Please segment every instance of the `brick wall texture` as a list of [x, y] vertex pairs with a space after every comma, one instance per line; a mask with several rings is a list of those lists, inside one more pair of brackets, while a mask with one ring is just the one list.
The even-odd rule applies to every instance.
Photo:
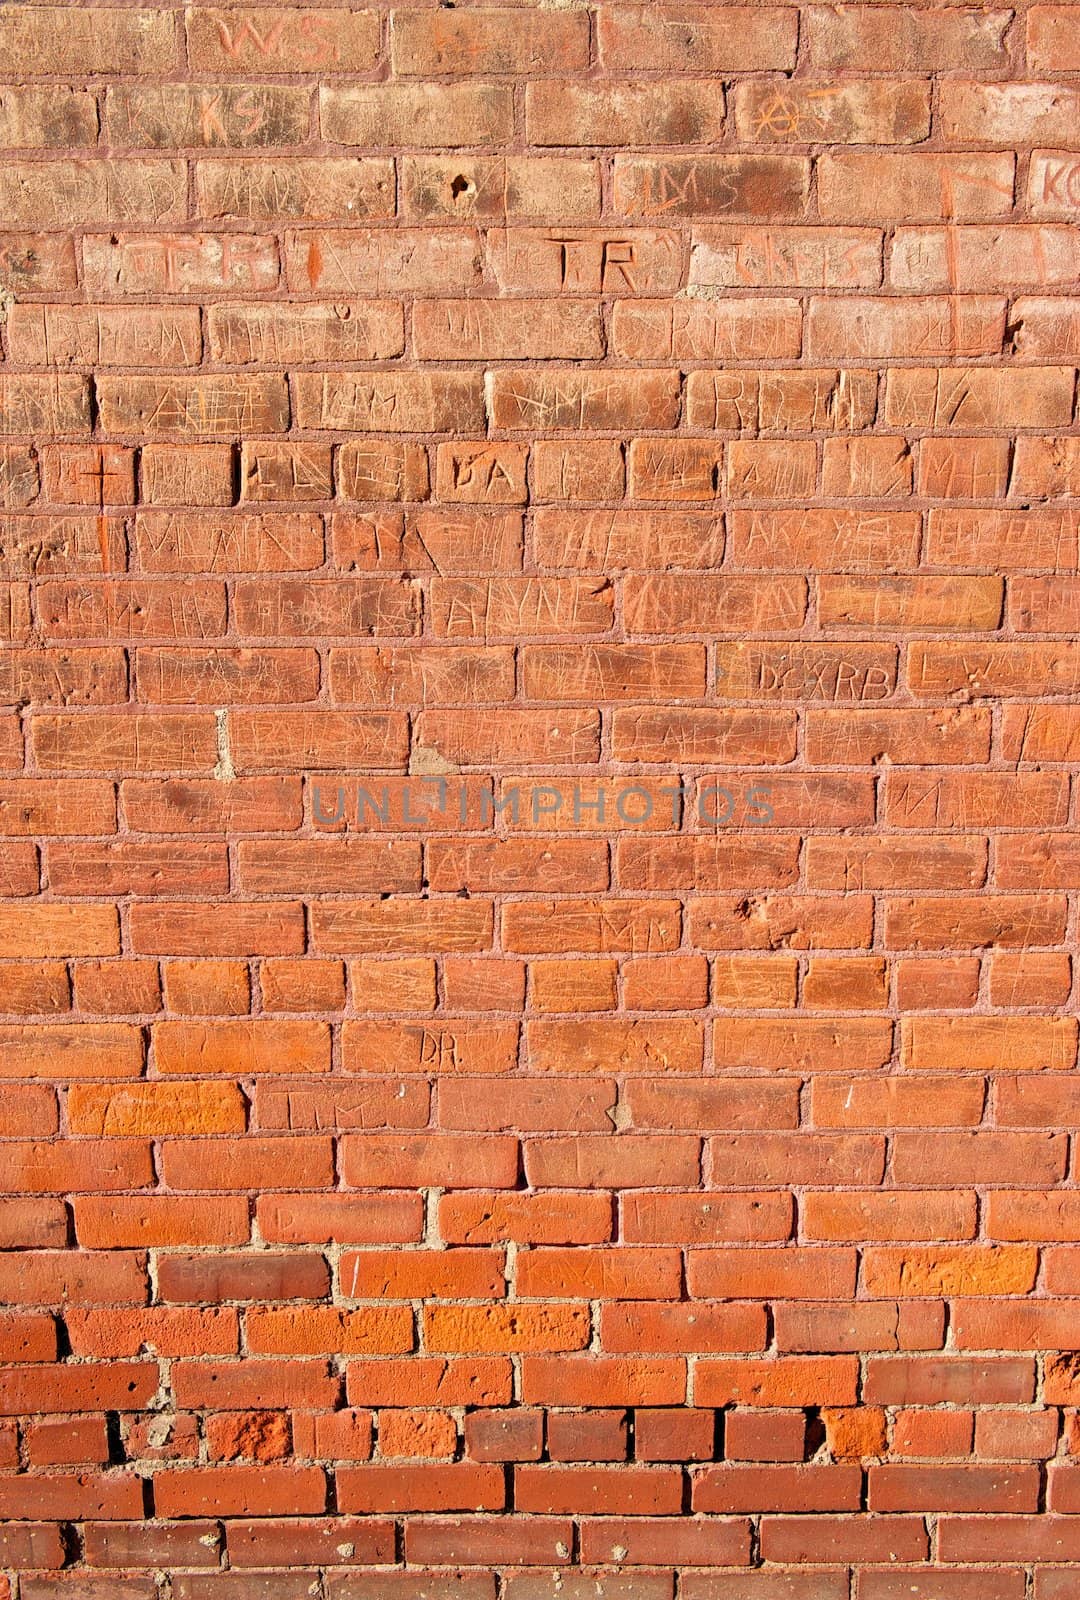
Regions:
[[1080, 8], [696, 3], [137, 5], [0, 6], [0, 1297], [0, 1600], [1076, 1600], [1080, 1585], [1080, 1110], [1073, 950], [1080, 886], [1080, 425]]

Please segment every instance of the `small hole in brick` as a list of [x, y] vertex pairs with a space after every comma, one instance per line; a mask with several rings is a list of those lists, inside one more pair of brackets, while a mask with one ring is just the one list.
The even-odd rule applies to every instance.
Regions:
[[451, 190], [452, 196], [456, 199], [463, 194], [468, 192], [472, 186], [469, 180], [463, 174], [458, 174], [451, 181]]

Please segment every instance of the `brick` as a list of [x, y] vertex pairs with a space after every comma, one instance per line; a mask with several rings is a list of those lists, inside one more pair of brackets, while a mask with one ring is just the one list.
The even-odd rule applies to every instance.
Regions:
[[916, 1068], [994, 1070], [1006, 1064], [1015, 1070], [1047, 1069], [1060, 1071], [1075, 1063], [1076, 1037], [1068, 1019], [1026, 1018], [1022, 1027], [1015, 1026], [1021, 1019], [1004, 1017], [937, 1019], [932, 1038], [925, 1019], [912, 1017], [901, 1023], [901, 1060]]
[[119, 1088], [92, 1084], [74, 1084], [68, 1093], [68, 1116], [71, 1132], [115, 1136], [148, 1134], [242, 1132], [246, 1125], [244, 1105], [238, 1091], [230, 1085], [194, 1083], [133, 1085]]
[[810, 1062], [817, 1070], [854, 1067], [871, 1068], [881, 1066], [890, 1054], [891, 1029], [889, 1023], [873, 1018], [812, 1018], [790, 1020], [744, 1019], [718, 1019], [714, 1026], [714, 1061], [727, 1067], [755, 1067], [775, 1058], [775, 1052], [780, 1051], [789, 1070], [806, 1067]]
[[891, 281], [898, 286], [970, 290], [1002, 289], [1008, 284], [1037, 287], [1047, 283], [1069, 284], [1074, 270], [1074, 240], [1060, 228], [1046, 225], [1023, 228], [1015, 233], [978, 225], [951, 230], [947, 245], [945, 230], [928, 228], [898, 228], [891, 255], [889, 273]]
[[481, 1308], [443, 1306], [426, 1308], [424, 1315], [424, 1340], [426, 1349], [462, 1354], [475, 1351], [509, 1352], [579, 1350], [585, 1347], [591, 1336], [588, 1308], [583, 1306], [553, 1305], [529, 1305], [518, 1307], [489, 1306]]
[[641, 69], [729, 71], [783, 69], [795, 65], [796, 14], [790, 9], [773, 8], [762, 11], [739, 7], [717, 15], [705, 7], [659, 8], [654, 14], [630, 5], [610, 5], [598, 12], [600, 59], [605, 68], [616, 71]]
[[297, 378], [297, 424], [304, 429], [409, 432], [449, 432], [453, 427], [483, 425], [483, 407], [478, 381], [466, 374], [451, 372], [404, 372], [381, 378], [360, 373], [346, 381], [316, 372], [303, 372]]
[[480, 1072], [495, 1074], [511, 1071], [518, 1061], [518, 1024], [497, 1024], [486, 1028], [464, 1023], [420, 1025], [385, 1024], [349, 1021], [344, 1024], [342, 1039], [343, 1070], [361, 1073], [375, 1069], [406, 1073], [447, 1073]]
[[673, 1461], [678, 1462], [711, 1459], [714, 1451], [715, 1417], [713, 1412], [700, 1408], [686, 1408], [675, 1410], [641, 1408], [635, 1412], [635, 1452], [638, 1459], [653, 1461]]
[[[811, 354], [821, 356], [888, 357], [903, 352], [932, 358], [936, 356], [998, 354], [1004, 335], [1004, 304], [999, 300], [971, 295], [948, 300], [944, 297], [926, 297], [917, 304], [885, 299], [846, 300], [841, 315], [835, 301], [812, 299], [807, 324], [807, 342]], [[922, 398], [900, 393], [901, 380], [897, 379], [895, 403], [890, 394], [886, 419], [902, 425], [913, 417]], [[963, 420], [966, 396], [961, 384], [952, 395], [957, 409], [950, 414], [954, 420]], [[860, 492], [870, 494], [889, 492], [876, 487], [873, 479], [865, 479]], [[937, 411], [939, 419], [944, 413], [944, 404]], [[890, 373], [889, 384], [894, 386], [894, 376]]]
[[934, 1457], [965, 1456], [971, 1451], [974, 1427], [974, 1414], [969, 1411], [904, 1410], [897, 1414], [894, 1430], [893, 1443], [895, 1452], [901, 1456]]
[[220, 1299], [242, 1300], [265, 1299], [320, 1299], [329, 1287], [329, 1273], [324, 1259], [316, 1254], [279, 1254], [261, 1250], [244, 1256], [235, 1252], [216, 1257], [203, 1253], [171, 1253], [160, 1256], [158, 1267], [158, 1291], [162, 1300], [183, 1302]]
[[796, 82], [764, 79], [739, 84], [734, 97], [735, 126], [740, 139], [775, 144], [836, 144], [903, 145], [920, 142], [930, 131], [930, 106], [926, 83], [897, 76], [893, 81], [848, 79], [834, 83]]
[[974, 1077], [954, 1080], [936, 1076], [912, 1076], [908, 1078], [855, 1078], [844, 1080], [816, 1079], [813, 1085], [813, 1105], [815, 1126], [830, 1127], [976, 1125], [981, 1121], [985, 1092], [982, 1080]]
[[299, 1243], [417, 1243], [421, 1234], [422, 1204], [419, 1195], [398, 1194], [358, 1197], [354, 1195], [324, 1195], [316, 1201], [308, 1194], [260, 1196], [256, 1210], [262, 1235], [273, 1243], [292, 1245]]
[[525, 1402], [559, 1406], [588, 1405], [648, 1405], [681, 1404], [685, 1397], [685, 1363], [678, 1359], [637, 1360], [589, 1355], [560, 1357], [528, 1355], [522, 1358], [522, 1389]]
[[[913, 1580], [913, 1574], [897, 1572], [891, 1573], [878, 1569], [867, 1572], [864, 1586], [868, 1595], [883, 1600], [902, 1592], [902, 1586], [906, 1584], [910, 1590]], [[1008, 1600], [1020, 1594], [1024, 1576], [1017, 1568], [1003, 1568], [993, 1574], [988, 1592], [991, 1599]], [[970, 1579], [975, 1575], [968, 1572], [946, 1570], [940, 1577], [947, 1586], [941, 1593], [963, 1600], [966, 1592], [970, 1591]], [[978, 1584], [983, 1583], [980, 1575], [975, 1578]], [[936, 1574], [930, 1581], [938, 1582]]]
[[804, 982], [804, 1004], [811, 1009], [829, 1010], [847, 1008], [858, 1010], [883, 1008], [887, 1002], [888, 976], [884, 962], [873, 958], [836, 958], [823, 957], [812, 959], [808, 965]]
[[[0, 1384], [0, 1409], [4, 1415], [16, 1415], [31, 1409], [26, 1402], [32, 1399], [51, 1413], [81, 1412], [112, 1407], [119, 1409], [145, 1405], [154, 1391], [157, 1366], [149, 1362], [113, 1361], [105, 1365], [88, 1363], [77, 1366], [36, 1364], [23, 1374], [16, 1368], [7, 1368]], [[88, 1515], [102, 1514], [91, 1510]]]
[[485, 1011], [511, 1009], [522, 1002], [525, 990], [525, 963], [497, 958], [492, 960], [465, 956], [450, 958], [444, 962], [443, 975], [446, 1002], [450, 1007]]
[[[116, 1252], [96, 1257], [53, 1246], [67, 1245], [67, 1224], [63, 1206], [57, 1201], [6, 1201], [0, 1213], [6, 1248], [22, 1248], [23, 1255], [11, 1258], [4, 1284], [7, 1301], [24, 1305], [94, 1304], [103, 1301], [118, 1304], [142, 1305], [147, 1299], [146, 1258], [133, 1252]], [[58, 1219], [64, 1226], [56, 1228]]]
[[325, 1474], [317, 1468], [227, 1466], [223, 1467], [180, 1468], [163, 1475], [158, 1491], [162, 1516], [239, 1515], [255, 1510], [264, 1515], [299, 1513], [318, 1513], [326, 1509]]
[[853, 1251], [794, 1248], [783, 1249], [708, 1250], [692, 1253], [688, 1259], [688, 1282], [691, 1294], [696, 1298], [814, 1297], [819, 1291], [841, 1296], [852, 1292], [856, 1273], [856, 1261]]
[[412, 1410], [384, 1411], [380, 1415], [380, 1451], [384, 1457], [418, 1458], [431, 1459], [453, 1455], [457, 1441], [457, 1430], [454, 1420], [438, 1412]]
[[707, 1468], [695, 1476], [693, 1496], [696, 1509], [726, 1513], [751, 1510], [780, 1511], [830, 1511], [855, 1509], [862, 1480], [859, 1468], [850, 1465], [792, 1466], [794, 1467], [726, 1465]]
[[63, 1422], [43, 1422], [35, 1424], [28, 1432], [28, 1454], [33, 1465], [53, 1465], [83, 1462], [102, 1465], [108, 1461], [108, 1445], [103, 1418], [86, 1418]]
[[518, 1149], [515, 1139], [493, 1135], [472, 1138], [451, 1134], [420, 1134], [401, 1139], [388, 1135], [347, 1135], [341, 1142], [342, 1173], [349, 1187], [383, 1187], [389, 1181], [425, 1187], [438, 1175], [440, 1186], [449, 1188], [512, 1187], [516, 1180]]
[[411, 1011], [429, 1011], [434, 1009], [436, 1001], [436, 976], [434, 960], [424, 957], [397, 959], [362, 958], [350, 962], [348, 968], [352, 992], [357, 1004], [378, 1001], [380, 1009]]
[[[272, 168], [256, 160], [201, 160], [195, 165], [198, 215], [216, 220], [269, 221], [279, 217], [298, 220], [332, 221], [344, 213], [360, 218], [388, 217], [393, 212], [391, 164], [383, 158], [313, 160], [306, 157], [277, 157]], [[242, 132], [245, 136], [253, 119], [251, 91], [244, 90], [239, 97], [246, 110]], [[288, 103], [294, 118], [302, 115], [306, 126], [306, 100]], [[266, 129], [267, 117], [263, 126], [273, 139], [276, 130]], [[221, 140], [212, 141], [216, 149]]]
[[435, 633], [447, 637], [515, 638], [523, 634], [548, 634], [605, 633], [611, 628], [614, 598], [609, 586], [598, 580], [508, 577], [500, 579], [433, 579], [430, 593]]
[[514, 226], [487, 236], [487, 257], [490, 269], [501, 289], [511, 293], [542, 291], [548, 294], [596, 294], [602, 292], [648, 294], [674, 293], [682, 282], [679, 236], [668, 230], [636, 228], [619, 229], [617, 238], [609, 230], [582, 228], [571, 231]]
[[302, 908], [298, 904], [283, 902], [271, 910], [257, 903], [234, 903], [231, 916], [216, 921], [213, 939], [208, 939], [205, 909], [192, 902], [179, 902], [174, 904], [144, 904], [133, 907], [131, 921], [133, 948], [141, 954], [243, 956], [251, 954], [294, 954], [303, 948]]
[[197, 1015], [213, 1012], [244, 1015], [250, 1007], [250, 988], [247, 969], [240, 961], [175, 961], [167, 963], [163, 970], [165, 1007], [174, 1013]]
[[148, 512], [136, 517], [135, 544], [143, 568], [150, 571], [176, 573], [207, 571], [242, 572], [309, 570], [322, 564], [324, 551], [321, 525], [314, 515], [300, 513], [240, 512], [228, 517], [212, 517], [203, 512]]
[[557, 502], [620, 499], [624, 488], [625, 470], [622, 448], [616, 440], [597, 440], [575, 445], [563, 440], [536, 442], [531, 452], [533, 498], [539, 502]]
[[91, 1249], [108, 1249], [147, 1246], [240, 1244], [246, 1242], [249, 1231], [245, 1203], [232, 1199], [211, 1210], [201, 1203], [171, 1195], [152, 1195], [143, 1197], [117, 1196], [104, 1203], [91, 1197], [78, 1197], [74, 1203], [76, 1234], [80, 1243]]
[[638, 371], [630, 378], [626, 374], [558, 369], [542, 370], [501, 368], [493, 372], [488, 391], [492, 423], [501, 429], [574, 427], [584, 429], [618, 430], [673, 427], [677, 419], [680, 386], [678, 373], [665, 370]]
[[806, 1419], [799, 1414], [780, 1410], [762, 1412], [748, 1409], [736, 1408], [726, 1414], [724, 1421], [724, 1450], [726, 1458], [734, 1460], [781, 1461], [802, 1461], [806, 1440]]
[[704, 958], [696, 956], [675, 957], [671, 959], [646, 957], [625, 960], [622, 967], [626, 1003], [631, 1009], [662, 1010], [695, 1009], [706, 1004], [708, 988], [708, 967]]
[[227, 8], [193, 7], [186, 15], [187, 56], [192, 66], [203, 71], [227, 75], [257, 69], [263, 72], [307, 72], [318, 69], [333, 72], [365, 72], [375, 64], [379, 51], [379, 32], [374, 12], [360, 10], [312, 9], [302, 16], [286, 8]]
[[[774, 219], [797, 220], [806, 213], [809, 187], [809, 164], [804, 158], [756, 154], [675, 156], [671, 157], [615, 155], [615, 202], [619, 211], [633, 217], [657, 218], [672, 215], [694, 218], [742, 217], [752, 222]], [[622, 141], [628, 143], [643, 142], [632, 138]]]
[[600, 562], [606, 570], [646, 566], [655, 570], [667, 567], [697, 567], [721, 560], [724, 546], [722, 519], [698, 512], [643, 512], [569, 513], [540, 507], [535, 514], [535, 537], [541, 565], [587, 569]]
[[[12, 351], [22, 363], [66, 368], [77, 364], [186, 366], [197, 363], [202, 348], [198, 317], [192, 307], [26, 306], [14, 309], [9, 328]], [[119, 494], [122, 482], [120, 452], [104, 452], [110, 470], [100, 476], [89, 461], [55, 476], [50, 498], [79, 503], [131, 503], [132, 494]], [[126, 475], [130, 486], [130, 460]]]
[[[530, 1253], [529, 1261], [522, 1263], [521, 1286], [529, 1291], [555, 1297], [600, 1295], [619, 1300], [638, 1300], [655, 1299], [670, 1294], [678, 1275], [678, 1259], [671, 1249], [644, 1249], [619, 1247], [610, 1250], [542, 1249]], [[550, 1228], [545, 1243], [564, 1235]], [[582, 1196], [575, 1196], [573, 1204], [582, 1215]], [[606, 1238], [611, 1234], [609, 1230], [596, 1236]]]
[[[504, 1514], [499, 1520], [488, 1517], [410, 1518], [406, 1525], [406, 1548], [410, 1562], [451, 1561], [463, 1566], [480, 1566], [490, 1569], [493, 1564], [528, 1565], [538, 1562], [559, 1567], [568, 1561], [573, 1524], [569, 1519], [537, 1516], [517, 1518]], [[467, 1577], [459, 1582], [462, 1587], [471, 1580]], [[484, 1590], [484, 1600], [489, 1600], [489, 1591]]]
[[1000, 1472], [990, 1467], [968, 1466], [948, 1468], [889, 1464], [869, 1468], [869, 1493], [871, 1505], [882, 1511], [918, 1510], [929, 1499], [946, 1511], [964, 1511], [973, 1503], [985, 1510], [1022, 1512], [1032, 1510], [1038, 1495], [1035, 1468], [1018, 1468]]
[[[818, 166], [821, 216], [844, 221], [877, 222], [881, 212], [874, 210], [871, 196], [885, 184], [890, 196], [890, 215], [905, 221], [945, 219], [963, 222], [1008, 214], [1013, 195], [1014, 161], [1011, 154], [930, 155], [919, 152], [866, 154], [846, 151], [826, 155]], [[893, 21], [898, 13], [881, 11], [879, 19]]]
[[1003, 42], [1009, 16], [1004, 12], [986, 12], [970, 16], [934, 9], [915, 17], [898, 8], [883, 8], [867, 15], [836, 16], [824, 8], [814, 8], [809, 15], [809, 52], [815, 66], [828, 70], [901, 71], [917, 62], [932, 71], [963, 69], [979, 71], [1006, 67], [1007, 59]]
[[535, 1072], [561, 1073], [578, 1070], [585, 1066], [602, 1070], [693, 1072], [701, 1071], [703, 1039], [700, 1027], [689, 1019], [624, 1022], [613, 1018], [579, 1022], [531, 1021], [526, 1026], [526, 1046], [530, 1065]]
[[[301, 1408], [332, 1407], [340, 1392], [340, 1379], [329, 1374], [327, 1362], [294, 1359], [287, 1362], [266, 1361], [250, 1358], [242, 1362], [180, 1361], [172, 1369], [177, 1402], [182, 1406], [219, 1409], [225, 1411], [295, 1407]], [[264, 1516], [272, 1508], [257, 1508]], [[234, 1514], [245, 1515], [241, 1508]], [[229, 1479], [235, 1484], [243, 1480]], [[302, 1510], [298, 1504], [291, 1509]]]
[[652, 1079], [632, 1079], [626, 1088], [634, 1127], [686, 1128], [794, 1126], [797, 1120], [795, 1098], [798, 1080], [791, 1078], [779, 1078], [772, 1082], [757, 1079], [735, 1078], [726, 1083], [697, 1081]]
[[994, 369], [964, 370], [958, 369], [910, 368], [901, 373], [892, 368], [886, 385], [885, 422], [902, 427], [936, 427], [963, 426], [977, 415], [997, 426], [1035, 427], [1052, 426], [1065, 419], [1071, 408], [1072, 368], [1043, 368], [1030, 386], [1019, 390], [1011, 380], [1011, 374]]
[[707, 301], [694, 299], [682, 302], [617, 300], [612, 323], [614, 353], [639, 359], [649, 359], [661, 354], [670, 358], [715, 359], [738, 354], [742, 359], [771, 359], [800, 353], [802, 322], [800, 304], [791, 299]]
[[165, 1356], [234, 1354], [238, 1343], [238, 1323], [235, 1311], [227, 1308], [209, 1310], [153, 1307], [139, 1312], [100, 1310], [71, 1311], [67, 1318], [73, 1352], [81, 1356], [133, 1356], [143, 1348]]
[[811, 1193], [806, 1198], [805, 1230], [810, 1238], [847, 1241], [861, 1241], [867, 1238], [909, 1238], [964, 1239], [974, 1237], [975, 1213], [973, 1197], [962, 1192], [939, 1195], [932, 1192], [914, 1192], [889, 1198], [883, 1203], [880, 1195]]
[[106, 9], [86, 9], [72, 22], [62, 7], [37, 7], [19, 5], [5, 15], [0, 39], [6, 52], [27, 62], [27, 70], [35, 75], [70, 72], [113, 72], [119, 59], [138, 72], [168, 69], [176, 63], [177, 35], [175, 19], [166, 13], [139, 9], [117, 15]]
[[471, 1359], [413, 1356], [403, 1360], [354, 1361], [349, 1364], [347, 1382], [350, 1402], [381, 1406], [400, 1406], [408, 1404], [455, 1406], [489, 1406], [507, 1404], [510, 1395], [511, 1373], [509, 1359], [502, 1357], [480, 1357]]
[[436, 26], [420, 13], [401, 12], [394, 20], [391, 41], [392, 69], [402, 76], [525, 73], [538, 69], [571, 72], [584, 68], [588, 59], [588, 31], [585, 18], [574, 14], [558, 16], [522, 16], [518, 10], [491, 8], [480, 14], [466, 14], [439, 20]]
[[1059, 144], [1068, 147], [1071, 139], [1070, 122], [1074, 92], [1054, 83], [986, 84], [958, 81], [943, 85], [939, 126], [948, 143], [975, 141], [993, 145], [1008, 144], [1019, 141], [1045, 146]]
[[122, 655], [115, 651], [58, 650], [34, 651], [14, 648], [5, 653], [0, 674], [0, 689], [10, 701], [76, 707], [121, 701], [125, 696], [125, 665]]
[[737, 1010], [759, 1005], [794, 1006], [797, 973], [795, 957], [772, 957], [748, 958], [741, 956], [720, 956], [712, 961], [712, 987], [716, 1003], [724, 1008]]
[[693, 1355], [708, 1353], [764, 1349], [766, 1336], [764, 1322], [759, 1309], [750, 1310], [739, 1307], [688, 1307], [630, 1303], [605, 1307], [601, 1316], [601, 1341], [608, 1352], [671, 1351]]
[[542, 146], [632, 145], [656, 142], [663, 144], [707, 143], [720, 135], [725, 102], [709, 80], [673, 79], [668, 81], [597, 88], [576, 84], [532, 82], [526, 86], [526, 130], [531, 143]]
[[[503, 1290], [499, 1253], [480, 1250], [457, 1249], [449, 1252], [383, 1252], [368, 1250], [342, 1255], [339, 1269], [342, 1288], [349, 1298], [418, 1299], [471, 1292], [467, 1298], [497, 1297]], [[430, 1308], [441, 1315], [444, 1308]]]
[[[530, 1245], [576, 1245], [602, 1243], [611, 1238], [613, 1221], [610, 1197], [602, 1194], [581, 1192], [572, 1195], [564, 1190], [557, 1197], [489, 1192], [444, 1194], [439, 1201], [439, 1225], [449, 1243], [488, 1244], [509, 1240]], [[525, 1276], [544, 1273], [540, 1254], [531, 1254], [528, 1264], [521, 1263]], [[566, 1282], [556, 1274], [551, 1277], [552, 1285]], [[575, 1264], [585, 1271], [589, 1265], [581, 1259]], [[554, 1294], [554, 1286], [543, 1291]]]
[[[689, 277], [690, 284], [710, 288], [724, 287], [801, 285], [812, 288], [877, 286], [881, 275], [879, 236], [875, 230], [786, 226], [717, 226], [694, 228]], [[774, 376], [783, 382], [785, 374], [779, 373]], [[787, 374], [789, 382], [798, 375]]]
[[1033, 1287], [1037, 1269], [1037, 1255], [1034, 1250], [995, 1248], [960, 1247], [949, 1250], [928, 1248], [899, 1251], [873, 1248], [864, 1252], [862, 1263], [863, 1286], [871, 1295], [930, 1294], [968, 1295], [1014, 1293], [1028, 1293]]
[[412, 1348], [413, 1325], [411, 1310], [387, 1306], [344, 1311], [333, 1308], [251, 1308], [245, 1317], [248, 1346], [254, 1354], [283, 1355], [308, 1355], [335, 1351], [345, 1355], [391, 1353]]
[[[808, 1404], [850, 1404], [854, 1401], [857, 1371], [856, 1358], [844, 1356], [826, 1357], [805, 1357], [789, 1356], [776, 1359], [753, 1359], [740, 1362], [704, 1360], [698, 1363], [696, 1397], [698, 1403], [717, 1405], [740, 1403], [770, 1406], [804, 1406]], [[846, 1508], [821, 1505], [820, 1510]]]
[[148, 434], [152, 437], [197, 438], [202, 435], [230, 435], [246, 431], [281, 431], [289, 425], [288, 397], [282, 379], [233, 376], [226, 378], [102, 378], [98, 390], [101, 423], [106, 432]]
[[344, 901], [318, 908], [313, 918], [313, 935], [316, 949], [333, 953], [377, 951], [387, 953], [433, 950], [479, 951], [489, 945], [492, 926], [492, 908], [479, 901], [472, 904], [447, 901]]
[[1078, 332], [1075, 301], [1035, 295], [1018, 297], [1015, 303], [1016, 314], [1021, 320], [1017, 335], [1016, 348], [1026, 356], [1042, 354], [1046, 356], [1075, 355]]
[[96, 1473], [85, 1473], [80, 1475], [60, 1474], [53, 1476], [43, 1475], [34, 1479], [5, 1475], [0, 1478], [0, 1508], [7, 1519], [30, 1514], [43, 1515], [56, 1519], [102, 1516], [131, 1516], [139, 1513], [140, 1492], [138, 1479], [132, 1474], [105, 1475]]
[[554, 214], [574, 220], [596, 218], [600, 209], [599, 165], [591, 159], [535, 156], [479, 156], [464, 154], [452, 156], [428, 155], [401, 158], [403, 215], [429, 219], [448, 217], [493, 219], [510, 223]]
[[543, 1451], [543, 1418], [542, 1413], [510, 1408], [499, 1410], [474, 1410], [465, 1416], [465, 1442], [467, 1455], [477, 1461], [537, 1460]]
[[[1065, 150], [1037, 150], [1032, 157], [1027, 185], [1027, 195], [1032, 215], [1041, 218], [1067, 218], [1077, 177], [1077, 158]], [[1067, 319], [1063, 326], [1059, 321], [1057, 331], [1067, 337]], [[1058, 234], [1050, 234], [1055, 243], [1067, 245]], [[1059, 312], [1070, 313], [1067, 304], [1058, 308]], [[1051, 310], [1043, 304], [1042, 310]], [[1035, 233], [1035, 238], [1043, 237]]]
[[143, 1042], [138, 1028], [128, 1023], [82, 1023], [31, 1026], [7, 1025], [0, 1028], [0, 1039], [4, 1052], [5, 1076], [12, 1078], [135, 1078], [141, 1074], [144, 1055]]
[[[619, 1560], [634, 1566], [653, 1566], [658, 1562], [668, 1564], [685, 1559], [693, 1561], [696, 1566], [746, 1568], [749, 1558], [749, 1522], [744, 1518], [682, 1519], [680, 1524], [665, 1518], [634, 1517], [628, 1520], [590, 1519], [582, 1525], [582, 1554], [587, 1561]], [[639, 1582], [644, 1575], [634, 1572], [634, 1579]], [[740, 1579], [747, 1575], [740, 1571]]]
[[854, 1520], [849, 1517], [822, 1515], [811, 1519], [775, 1515], [767, 1517], [762, 1525], [762, 1548], [767, 1560], [821, 1563], [848, 1560], [859, 1562], [920, 1562], [928, 1558], [928, 1538], [923, 1520], [917, 1517], [884, 1515], [872, 1519]]
[[953, 1181], [973, 1183], [1005, 1184], [1038, 1179], [1050, 1183], [1059, 1181], [1063, 1164], [1064, 1152], [1056, 1135], [979, 1132], [946, 1135], [897, 1133], [894, 1143], [894, 1175], [904, 1183], [918, 1171], [925, 1172], [927, 1160], [931, 1160], [936, 1177], [944, 1184]]
[[427, 148], [504, 142], [510, 130], [511, 108], [510, 90], [497, 85], [395, 83], [320, 88], [319, 114], [322, 137], [334, 142], [378, 148], [405, 146]]
[[[334, 555], [339, 566], [361, 570], [399, 570], [406, 562], [422, 571], [438, 570], [444, 573], [472, 573], [485, 569], [510, 573], [522, 567], [522, 516], [519, 511], [488, 514], [466, 510], [419, 512], [405, 528], [403, 518], [356, 515], [333, 517]], [[406, 499], [411, 486], [401, 480], [410, 469], [406, 463], [398, 470], [396, 458], [388, 476], [380, 466], [365, 467], [365, 482], [356, 487], [359, 499], [377, 499], [383, 494]], [[342, 446], [338, 464], [352, 446]]]
[[525, 1510], [545, 1512], [571, 1511], [581, 1496], [587, 1496], [589, 1505], [601, 1514], [670, 1514], [678, 1509], [681, 1502], [681, 1475], [674, 1468], [635, 1466], [619, 1470], [599, 1468], [577, 1469], [552, 1466], [521, 1466], [516, 1469], [517, 1503]]
[[306, 135], [308, 123], [308, 97], [302, 89], [275, 85], [231, 84], [209, 91], [182, 83], [157, 86], [110, 85], [105, 94], [105, 135], [112, 146], [141, 149], [170, 148], [176, 145], [203, 147], [255, 147], [297, 144]]
[[220, 1145], [202, 1145], [195, 1141], [178, 1139], [164, 1144], [161, 1155], [162, 1174], [170, 1188], [203, 1191], [258, 1187], [264, 1182], [267, 1162], [272, 1162], [283, 1187], [322, 1189], [333, 1166], [331, 1140], [318, 1138], [264, 1138], [244, 1140], [236, 1151], [229, 1153]]
[[[593, 1412], [553, 1412], [547, 1418], [547, 1434], [548, 1452], [553, 1461], [580, 1461], [584, 1462], [625, 1461], [629, 1450], [629, 1411], [605, 1410]], [[534, 1480], [534, 1493], [544, 1493], [544, 1479]], [[558, 1477], [547, 1481], [558, 1484]]]

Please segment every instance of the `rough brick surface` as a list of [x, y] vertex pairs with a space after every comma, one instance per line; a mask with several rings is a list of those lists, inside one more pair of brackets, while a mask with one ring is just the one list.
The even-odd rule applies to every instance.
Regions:
[[557, 0], [8, 3], [0, 14], [0, 1600], [1074, 1600], [1080, 1582], [1080, 1119], [1074, 960], [1080, 886], [1080, 7]]

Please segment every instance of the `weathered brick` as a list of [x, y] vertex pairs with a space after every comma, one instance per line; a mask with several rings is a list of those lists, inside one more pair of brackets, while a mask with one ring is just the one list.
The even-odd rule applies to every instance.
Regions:
[[649, 144], [672, 145], [708, 143], [721, 134], [725, 100], [717, 84], [708, 80], [676, 79], [599, 87], [580, 83], [531, 82], [526, 85], [525, 111], [527, 135], [531, 144], [542, 146], [615, 146]]
[[320, 88], [319, 115], [322, 137], [333, 142], [377, 148], [398, 147], [440, 148], [504, 142], [510, 132], [512, 105], [510, 89], [497, 85], [397, 83]]

